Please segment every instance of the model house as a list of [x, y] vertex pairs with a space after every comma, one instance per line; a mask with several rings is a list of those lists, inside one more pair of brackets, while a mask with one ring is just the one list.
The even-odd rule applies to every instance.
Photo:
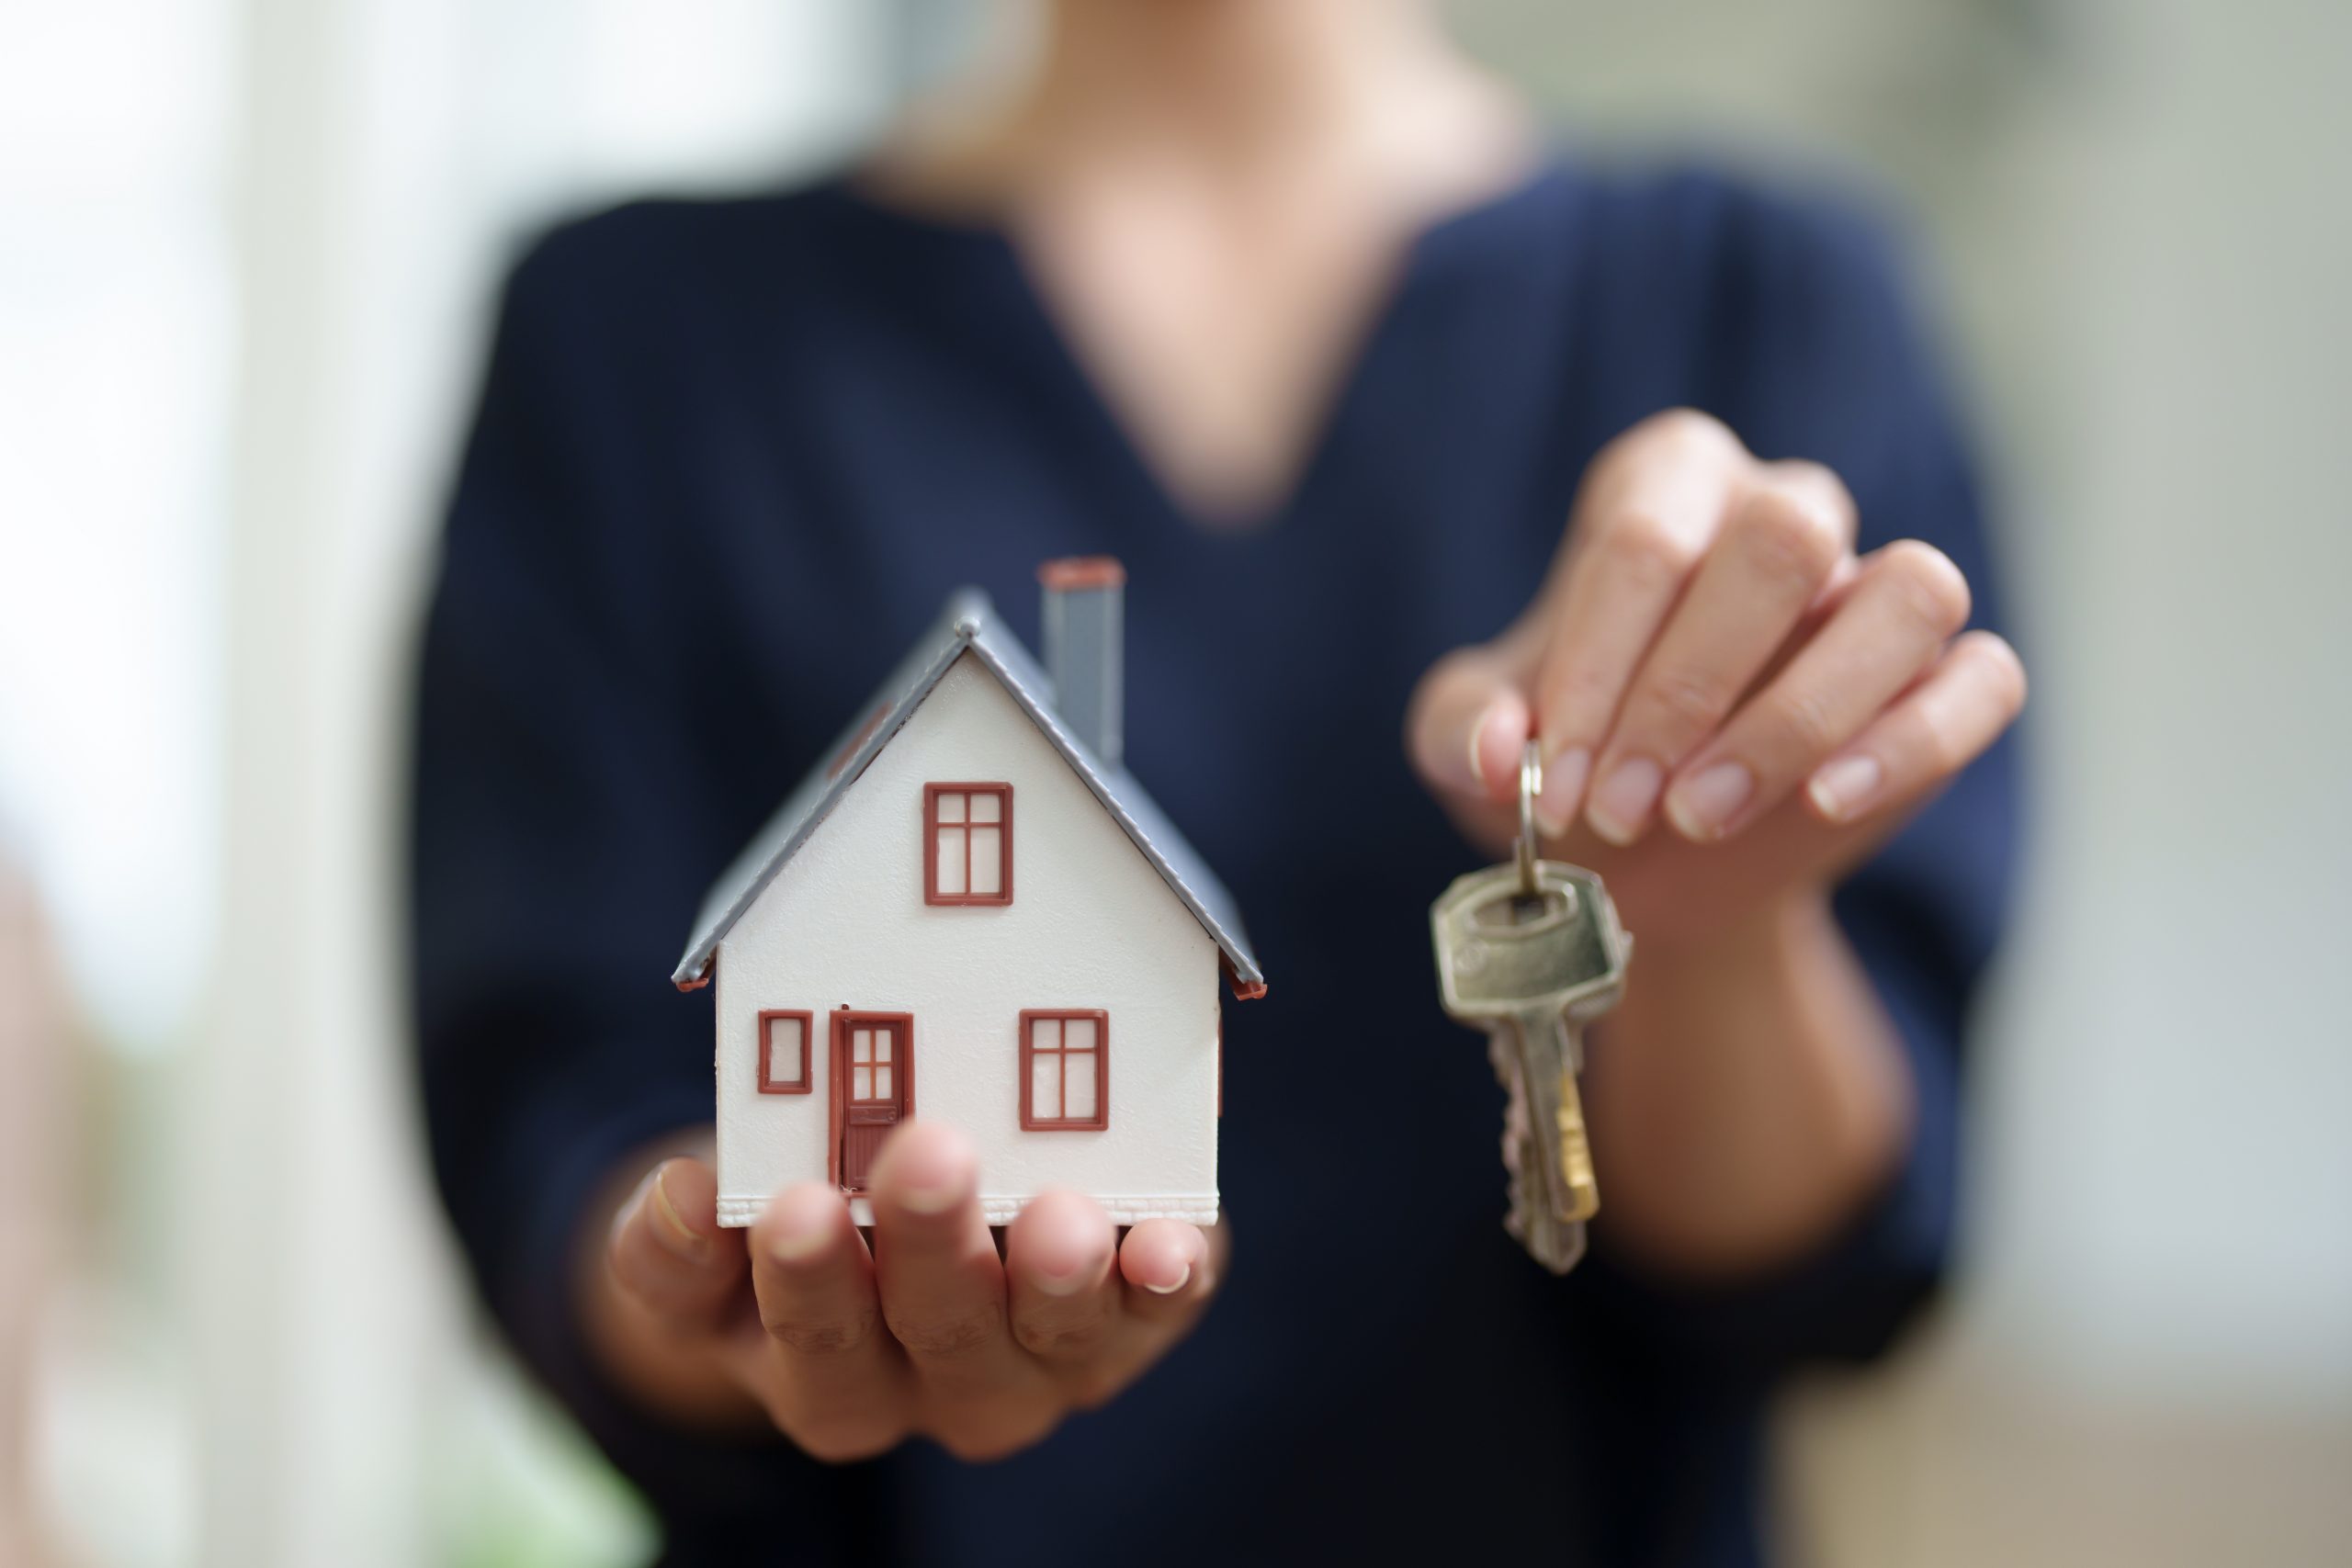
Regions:
[[711, 891], [673, 982], [716, 987], [718, 1214], [725, 1224], [747, 1225], [782, 1185], [819, 1179], [842, 1187], [861, 1224], [872, 1219], [862, 1192], [880, 1144], [899, 1121], [916, 1115], [956, 1123], [979, 1145], [982, 1206], [990, 1224], [1007, 1223], [1040, 1190], [1061, 1185], [1092, 1196], [1121, 1224], [1161, 1216], [1209, 1224], [1217, 1217], [1216, 1137], [1220, 1091], [1220, 977], [1244, 1000], [1267, 988], [1227, 894], [1122, 764], [1123, 572], [1115, 560], [1057, 560], [1044, 568], [1044, 668], [1007, 632], [984, 594], [963, 591]]

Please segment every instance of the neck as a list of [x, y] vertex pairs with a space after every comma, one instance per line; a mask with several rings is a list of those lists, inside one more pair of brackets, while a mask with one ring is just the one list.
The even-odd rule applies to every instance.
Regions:
[[1294, 140], [1302, 126], [1340, 127], [1376, 111], [1385, 95], [1419, 95], [1463, 73], [1421, 0], [1048, 0], [1041, 60], [1028, 96], [1029, 114], [1060, 130], [1177, 138], [1205, 153], [1241, 152]]
[[1475, 192], [1523, 161], [1531, 141], [1510, 95], [1453, 51], [1427, 0], [1042, 0], [1024, 59], [919, 113], [877, 161], [879, 181], [924, 204], [1001, 209], [1026, 205], [1040, 190], [1112, 169], [1189, 170], [1219, 188], [1275, 190], [1333, 181], [1430, 193], [1428, 205], [1442, 207], [1454, 188]]

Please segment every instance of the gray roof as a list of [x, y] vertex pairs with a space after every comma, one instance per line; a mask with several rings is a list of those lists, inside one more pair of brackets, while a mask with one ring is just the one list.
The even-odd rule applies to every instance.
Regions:
[[958, 659], [968, 651], [989, 671], [1086, 784], [1220, 949], [1238, 996], [1258, 996], [1266, 986], [1229, 894], [1130, 773], [1104, 766], [1053, 711], [1051, 681], [1023, 646], [1006, 629], [985, 593], [968, 587], [951, 596], [941, 617], [913, 648], [818, 764], [808, 773], [707, 893], [692, 938], [672, 977], [684, 989], [706, 981], [718, 944]]

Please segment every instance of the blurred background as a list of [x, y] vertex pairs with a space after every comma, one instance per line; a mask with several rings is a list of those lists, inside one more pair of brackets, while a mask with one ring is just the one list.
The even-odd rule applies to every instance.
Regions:
[[[473, 1319], [423, 1178], [397, 1010], [395, 840], [407, 641], [497, 273], [525, 235], [557, 214], [642, 190], [730, 188], [822, 168], [977, 41], [978, 0], [0, 0], [0, 1564], [256, 1568], [637, 1562], [651, 1539], [636, 1502], [517, 1377]], [[1792, 1558], [1825, 1564], [2352, 1562], [2352, 399], [2351, 9], [2336, 0], [1458, 0], [1462, 31], [1550, 108], [1571, 143], [1871, 182], [1900, 199], [2001, 482], [2007, 578], [2037, 694], [2030, 723], [2037, 825], [2024, 902], [1978, 1033], [1967, 1267], [1936, 1322], [1887, 1369], [1804, 1388], [1789, 1404], [1781, 1472]]]

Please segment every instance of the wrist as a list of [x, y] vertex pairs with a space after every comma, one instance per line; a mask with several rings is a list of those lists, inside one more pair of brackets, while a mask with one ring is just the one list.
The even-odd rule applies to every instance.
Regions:
[[1653, 981], [1662, 974], [1698, 972], [1715, 974], [1788, 963], [1815, 948], [1824, 934], [1836, 929], [1828, 886], [1807, 885], [1780, 892], [1765, 902], [1715, 921], [1695, 922], [1655, 932], [1645, 928], [1635, 928], [1635, 963], [1644, 980]]
[[1909, 1142], [1914, 1093], [1901, 1046], [1822, 891], [1783, 897], [1713, 926], [1704, 939], [1637, 948], [1623, 1003], [1603, 1021], [1587, 1077], [1587, 1099], [1603, 1188], [1626, 1248], [1670, 1268], [1712, 1275], [1764, 1268], [1802, 1255], [1844, 1223], [1885, 1180]]

